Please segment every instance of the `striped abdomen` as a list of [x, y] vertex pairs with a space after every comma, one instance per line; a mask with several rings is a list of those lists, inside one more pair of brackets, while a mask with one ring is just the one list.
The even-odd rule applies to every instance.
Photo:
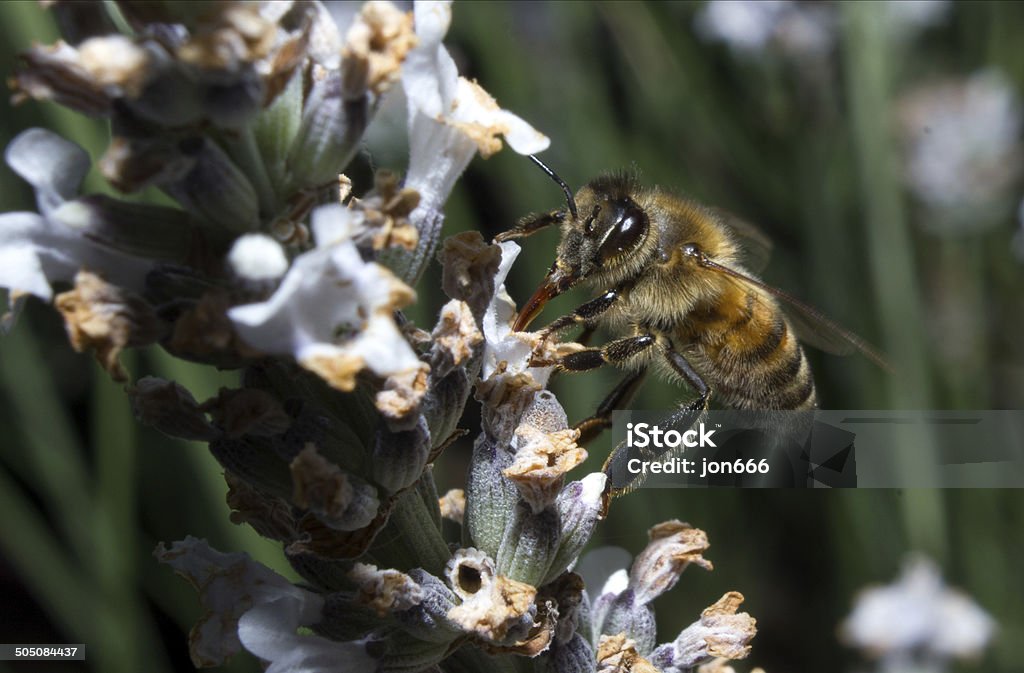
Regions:
[[816, 406], [815, 388], [808, 361], [789, 324], [774, 299], [754, 290], [738, 288], [717, 303], [700, 307], [689, 315], [681, 334], [690, 345], [687, 351], [695, 368], [701, 373], [712, 389], [714, 399], [727, 406], [739, 409], [810, 409]]

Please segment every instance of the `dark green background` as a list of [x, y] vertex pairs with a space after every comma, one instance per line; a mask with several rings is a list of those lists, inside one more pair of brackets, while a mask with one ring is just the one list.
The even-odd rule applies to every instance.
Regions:
[[[787, 58], [776, 51], [745, 59], [697, 38], [691, 26], [699, 4], [456, 4], [449, 45], [463, 72], [553, 139], [544, 159], [575, 187], [603, 170], [637, 168], [646, 183], [671, 187], [757, 222], [776, 244], [766, 280], [806, 300], [877, 345], [898, 368], [889, 378], [862, 358], [811, 354], [822, 405], [832, 408], [1021, 408], [1024, 404], [1024, 264], [1010, 252], [1016, 224], [1011, 214], [982, 233], [937, 236], [921, 226], [928, 213], [901, 186], [892, 101], [918, 84], [996, 67], [1024, 91], [1024, 4], [978, 3], [955, 4], [945, 22], [900, 45], [887, 41], [880, 4], [835, 5], [841, 20], [835, 51], [810, 63]], [[91, 671], [166, 671], [187, 667], [185, 633], [199, 613], [192, 590], [149, 556], [156, 541], [203, 535], [224, 551], [248, 548], [260, 561], [282, 567], [276, 548], [228, 522], [219, 469], [202, 446], [172, 442], [134, 423], [123, 395], [88, 357], [72, 354], [56, 313], [35, 301], [0, 348], [0, 640], [8, 642], [87, 642]], [[983, 661], [962, 670], [1016, 671], [1024, 660], [1024, 581], [1018, 567], [1024, 555], [1024, 497], [1009, 490], [717, 491], [642, 491], [618, 501], [593, 542], [640, 550], [650, 524], [679, 517], [709, 532], [714, 573], [691, 569], [657, 605], [662, 640], [669, 640], [726, 590], [743, 591], [760, 630], [749, 662], [774, 673], [853, 670], [858, 655], [839, 645], [835, 632], [860, 586], [893, 579], [906, 553], [921, 550], [938, 561], [950, 583], [967, 591], [1000, 623], [1000, 633]], [[558, 206], [559, 190], [524, 159], [506, 151], [487, 161], [475, 160], [449, 202], [446, 234], [477, 227], [490, 237], [526, 213]], [[3, 113], [2, 142], [28, 126], [45, 125], [84, 145], [96, 159], [105, 147], [106, 126], [46, 104], [29, 104]], [[34, 2], [0, 4], [0, 71], [11, 73], [16, 51], [57, 37], [53, 25]], [[177, 378], [202, 399], [233, 378], [172, 360], [155, 350], [124, 358], [131, 372]], [[588, 415], [618, 376], [614, 371], [560, 378], [554, 386], [573, 421]], [[510, 293], [522, 302], [553, 260], [555, 231], [529, 239], [510, 281]], [[0, 171], [0, 206], [5, 210], [32, 209], [32, 193], [4, 166]], [[435, 267], [420, 284], [415, 320], [429, 327], [442, 301]], [[441, 488], [462, 485], [468, 445], [452, 446], [436, 467]], [[668, 408], [688, 393], [655, 382], [644, 389], [636, 407]], [[401, 153], [370, 147], [363, 164], [402, 169]], [[578, 291], [551, 303], [541, 322], [585, 300]], [[595, 444], [588, 467], [595, 470], [609, 446], [607, 437]], [[77, 667], [0, 665], [0, 670], [83, 670]], [[252, 659], [242, 656], [231, 670], [255, 671]], [[368, 171], [356, 168], [357, 193], [367, 186]], [[476, 428], [474, 402], [462, 425]], [[86, 189], [104, 188], [94, 175]]]

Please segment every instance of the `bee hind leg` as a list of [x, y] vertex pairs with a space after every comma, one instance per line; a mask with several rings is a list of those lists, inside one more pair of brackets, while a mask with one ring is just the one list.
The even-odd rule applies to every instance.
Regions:
[[646, 370], [641, 370], [628, 375], [614, 387], [602, 401], [593, 415], [575, 424], [573, 428], [580, 431], [580, 436], [577, 441], [580, 446], [585, 445], [597, 437], [603, 431], [612, 425], [612, 414], [616, 409], [620, 409], [631, 401], [642, 383]]

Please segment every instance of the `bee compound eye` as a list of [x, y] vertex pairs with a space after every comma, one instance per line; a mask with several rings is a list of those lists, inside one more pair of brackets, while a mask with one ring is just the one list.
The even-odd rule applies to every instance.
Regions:
[[648, 219], [643, 210], [634, 204], [630, 204], [623, 209], [619, 218], [600, 246], [599, 253], [602, 260], [607, 260], [635, 248], [643, 239], [648, 229]]

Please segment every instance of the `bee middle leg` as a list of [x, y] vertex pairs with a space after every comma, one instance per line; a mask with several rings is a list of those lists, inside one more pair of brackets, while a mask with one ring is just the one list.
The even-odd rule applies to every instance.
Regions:
[[596, 438], [600, 433], [612, 425], [612, 413], [617, 409], [629, 404], [642, 383], [646, 370], [641, 370], [629, 374], [613, 388], [600, 404], [593, 415], [575, 424], [573, 428], [580, 431], [580, 436], [577, 440], [577, 444], [584, 445]]
[[694, 369], [687, 359], [666, 339], [662, 351], [667, 362], [672, 370], [683, 378], [698, 394], [698, 398], [684, 406], [683, 411], [704, 411], [708, 409], [711, 393], [711, 389], [699, 374]]
[[592, 347], [564, 355], [547, 364], [554, 364], [560, 371], [571, 372], [581, 372], [595, 369], [606, 364], [619, 365], [623, 364], [633, 357], [654, 346], [658, 342], [653, 334], [640, 334], [634, 336], [617, 339], [599, 348]]

